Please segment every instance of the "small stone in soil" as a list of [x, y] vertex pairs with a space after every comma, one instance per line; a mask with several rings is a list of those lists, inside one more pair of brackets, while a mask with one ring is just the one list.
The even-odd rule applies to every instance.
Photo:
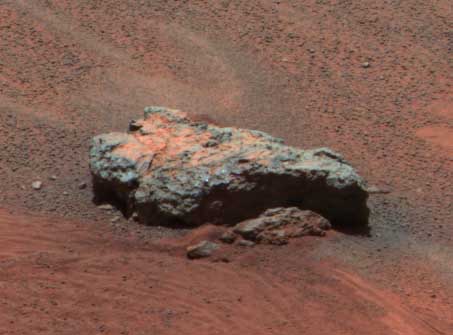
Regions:
[[40, 181], [36, 181], [32, 183], [32, 188], [35, 190], [40, 190], [42, 187], [42, 182]]
[[390, 190], [385, 188], [380, 188], [374, 185], [367, 187], [368, 194], [386, 194], [390, 193]]
[[219, 248], [219, 245], [215, 243], [208, 241], [205, 240], [195, 245], [187, 247], [187, 257], [190, 259], [195, 259], [209, 257], [215, 250]]
[[114, 207], [110, 204], [103, 204], [98, 206], [99, 209], [109, 211], [114, 209]]
[[239, 246], [247, 247], [251, 247], [255, 246], [256, 243], [252, 241], [246, 240], [240, 240], [238, 243]]

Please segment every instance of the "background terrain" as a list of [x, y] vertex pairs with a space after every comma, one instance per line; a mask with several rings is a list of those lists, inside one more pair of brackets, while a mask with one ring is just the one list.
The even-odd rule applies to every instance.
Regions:
[[[232, 332], [255, 334], [452, 334], [453, 328], [453, 6], [450, 0], [421, 1], [267, 0], [180, 1], [0, 0], [0, 239], [0, 334], [176, 334], [228, 334]], [[258, 129], [285, 139], [288, 144], [305, 148], [327, 146], [342, 153], [371, 184], [391, 193], [373, 195], [369, 201], [372, 212], [370, 236], [334, 231], [325, 238], [305, 238], [286, 246], [225, 250], [231, 262], [189, 262], [183, 257], [186, 244], [210, 233], [208, 228], [186, 233], [135, 225], [93, 205], [87, 158], [89, 140], [94, 134], [125, 129], [129, 119], [140, 117], [146, 105], [162, 105], [208, 116], [220, 124]], [[44, 183], [40, 191], [33, 190], [31, 183], [39, 179]]]

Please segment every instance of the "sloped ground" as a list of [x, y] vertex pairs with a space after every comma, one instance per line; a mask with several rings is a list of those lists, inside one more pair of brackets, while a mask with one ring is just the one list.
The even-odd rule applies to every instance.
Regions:
[[129, 235], [116, 236], [109, 233], [109, 227], [101, 224], [94, 229], [91, 225], [74, 222], [59, 222], [52, 218], [33, 218], [21, 215], [12, 216], [2, 212], [0, 218], [3, 242], [0, 263], [2, 270], [0, 298], [0, 329], [3, 334], [78, 334], [82, 333], [131, 334], [220, 334], [241, 333], [264, 334], [327, 334], [331, 333], [352, 334], [363, 331], [369, 334], [436, 334], [435, 328], [402, 303], [398, 296], [374, 286], [345, 267], [338, 267], [334, 261], [316, 261], [316, 255], [321, 247], [317, 241], [307, 238], [292, 245], [292, 249], [275, 247], [262, 247], [258, 249], [230, 250], [226, 252], [232, 263], [188, 261], [184, 256], [184, 244], [199, 236], [189, 236], [177, 242], [165, 240], [156, 245], [148, 245]]
[[[291, 333], [448, 334], [453, 332], [452, 252], [453, 108], [453, 9], [449, 1], [263, 1], [132, 1], [2, 0], [0, 6], [0, 170], [3, 176], [0, 197], [3, 209], [14, 209], [14, 214], [2, 214], [0, 227], [2, 239], [0, 271], [1, 302], [0, 334], [101, 332], [115, 334], [211, 332]], [[124, 128], [128, 120], [139, 116], [145, 105], [163, 105], [209, 116], [219, 123], [263, 130], [286, 139], [289, 144], [304, 147], [328, 146], [344, 154], [371, 183], [393, 192], [372, 197], [371, 237], [332, 232], [327, 240], [309, 239], [278, 249], [261, 247], [247, 252], [232, 249], [232, 263], [187, 262], [181, 257], [182, 242], [172, 231], [109, 223], [111, 215], [93, 206], [91, 188], [79, 189], [80, 182], [90, 183], [87, 162], [88, 140], [95, 134]], [[43, 190], [34, 192], [30, 184], [37, 179], [43, 180]], [[156, 239], [167, 235], [167, 242]]]

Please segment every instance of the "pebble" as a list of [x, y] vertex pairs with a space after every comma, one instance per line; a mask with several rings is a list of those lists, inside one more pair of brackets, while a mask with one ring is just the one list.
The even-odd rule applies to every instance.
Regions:
[[114, 209], [114, 207], [110, 204], [103, 204], [98, 206], [99, 209], [109, 211]]
[[187, 249], [187, 257], [190, 259], [195, 259], [209, 257], [215, 250], [219, 248], [219, 245], [215, 243], [208, 241], [205, 240], [195, 245], [189, 246]]
[[251, 247], [255, 246], [256, 243], [252, 241], [246, 240], [243, 239], [238, 242], [238, 245], [244, 247]]
[[390, 189], [382, 188], [380, 188], [374, 185], [367, 187], [368, 194], [386, 194], [390, 193]]
[[85, 182], [81, 182], [78, 186], [80, 190], [82, 190], [86, 188], [87, 187], [87, 183]]
[[362, 67], [365, 68], [369, 68], [370, 67], [370, 63], [368, 62], [364, 62], [363, 64], [362, 62]]
[[40, 190], [42, 187], [42, 182], [40, 181], [36, 181], [32, 183], [32, 188], [35, 190]]

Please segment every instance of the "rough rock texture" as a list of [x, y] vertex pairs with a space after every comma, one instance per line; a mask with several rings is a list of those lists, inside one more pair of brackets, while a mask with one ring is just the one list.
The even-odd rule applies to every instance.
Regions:
[[267, 210], [257, 218], [244, 221], [238, 224], [234, 228], [234, 232], [240, 235], [245, 239], [254, 241], [258, 243], [281, 244], [286, 244], [290, 238], [300, 237], [309, 235], [320, 236], [324, 236], [326, 230], [330, 229], [330, 223], [323, 217], [311, 211], [307, 210], [303, 211], [296, 207], [288, 208], [276, 208]]
[[349, 164], [338, 154], [326, 148], [303, 150], [284, 145], [283, 141], [260, 131], [232, 128], [222, 128], [204, 123], [191, 121], [186, 113], [161, 107], [146, 107], [143, 119], [130, 122], [129, 133], [110, 133], [95, 137], [92, 141], [90, 152], [90, 164], [95, 192], [99, 198], [110, 198], [120, 202], [128, 214], [136, 212], [141, 222], [152, 224], [179, 224], [198, 225], [206, 222], [232, 224], [257, 216], [267, 209], [282, 206], [294, 206], [320, 213], [334, 224], [367, 225], [369, 213], [366, 202], [368, 196], [363, 180]]

